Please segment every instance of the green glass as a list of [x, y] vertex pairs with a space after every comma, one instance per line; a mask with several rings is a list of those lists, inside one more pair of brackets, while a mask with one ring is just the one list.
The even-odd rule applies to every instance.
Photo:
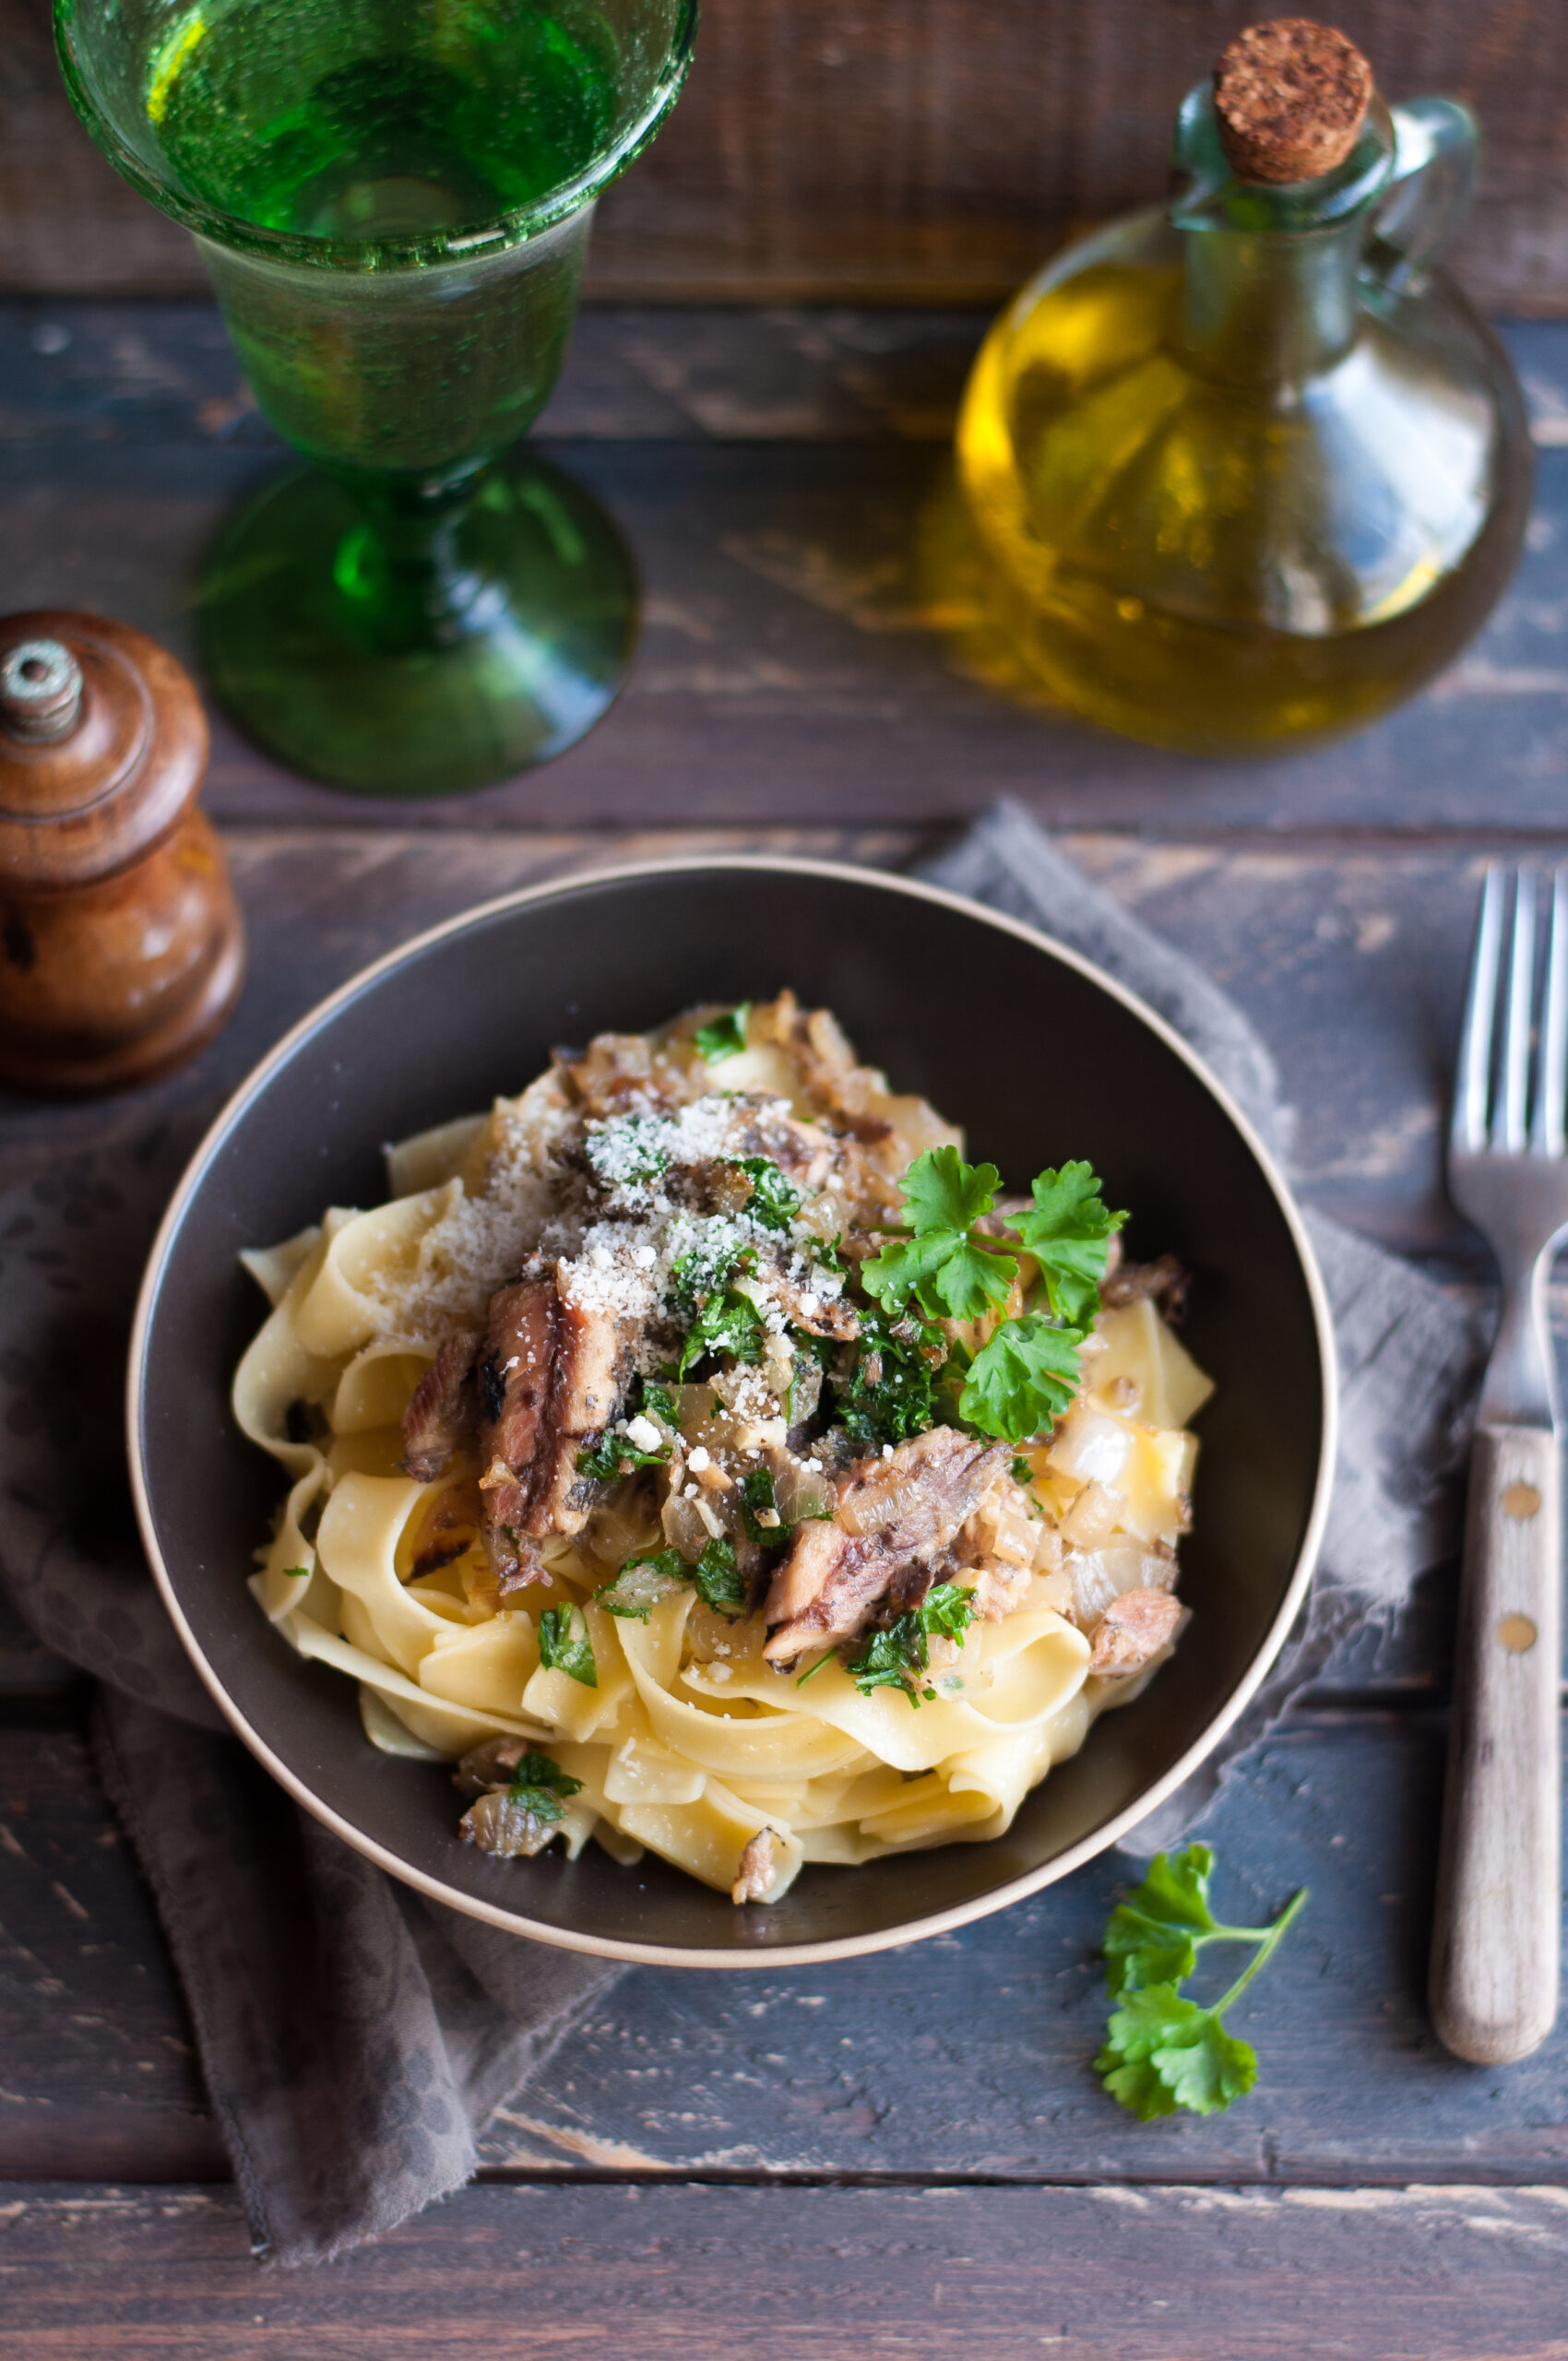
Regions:
[[579, 484], [517, 445], [552, 390], [569, 336], [596, 195], [650, 139], [678, 93], [691, 56], [695, 0], [56, 0], [56, 36], [69, 91], [89, 131], [127, 181], [194, 232], [258, 405], [306, 463], [270, 481], [221, 528], [196, 594], [200, 654], [216, 695], [252, 737], [294, 768], [358, 791], [424, 797], [482, 787], [563, 751], [598, 720], [624, 681], [635, 643], [638, 590], [631, 555], [611, 518]]

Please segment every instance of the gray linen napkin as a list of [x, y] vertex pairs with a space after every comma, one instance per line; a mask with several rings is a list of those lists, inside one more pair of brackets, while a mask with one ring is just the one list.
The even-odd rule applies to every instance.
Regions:
[[[522, 2087], [620, 1968], [507, 1937], [413, 1895], [302, 1813], [230, 1736], [184, 1655], [144, 1567], [125, 1477], [119, 1396], [131, 1308], [155, 1223], [195, 1139], [167, 1127], [137, 1145], [80, 1154], [0, 1198], [0, 1560], [14, 1601], [39, 1639], [97, 1677], [96, 1759], [154, 1891], [193, 2019], [202, 2066], [261, 2253], [290, 2263], [331, 2258], [460, 2186], [474, 2167], [476, 2136], [496, 2106]], [[1343, 1364], [1346, 1442], [1335, 1513], [1311, 1611], [1222, 1757], [1135, 1833], [1139, 1849], [1169, 1842], [1212, 1801], [1218, 1785], [1348, 1632], [1391, 1622], [1416, 1574], [1448, 1553], [1455, 1536], [1445, 1480], [1457, 1463], [1479, 1342], [1474, 1319], [1408, 1266], [1321, 1218], [1313, 1225], [1335, 1307]], [[1021, 811], [999, 805], [921, 873], [1051, 931], [1135, 989], [1192, 1040], [1276, 1145], [1288, 1123], [1268, 1052], [1223, 993], [1063, 860]]]

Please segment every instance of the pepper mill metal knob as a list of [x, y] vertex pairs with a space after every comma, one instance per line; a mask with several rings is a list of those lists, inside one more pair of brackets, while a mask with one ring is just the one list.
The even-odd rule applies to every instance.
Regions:
[[157, 642], [125, 624], [77, 611], [40, 611], [0, 618], [0, 1084], [45, 1094], [89, 1094], [145, 1081], [179, 1064], [209, 1039], [231, 1012], [244, 976], [244, 936], [220, 845], [195, 801], [205, 774], [209, 739], [200, 700], [186, 673]]

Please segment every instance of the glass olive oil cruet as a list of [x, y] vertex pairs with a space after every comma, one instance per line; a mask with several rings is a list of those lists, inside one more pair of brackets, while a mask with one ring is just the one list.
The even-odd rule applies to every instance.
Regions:
[[1469, 196], [1478, 132], [1466, 109], [1439, 99], [1387, 110], [1359, 52], [1337, 32], [1299, 18], [1244, 30], [1179, 110], [1170, 208], [1126, 217], [1071, 245], [1028, 286], [993, 326], [971, 374], [957, 431], [960, 483], [980, 542], [987, 615], [1027, 675], [1079, 715], [1134, 737], [1200, 753], [1280, 750], [1361, 725], [1412, 693], [1471, 638], [1509, 578], [1526, 524], [1531, 474], [1526, 418], [1508, 359], [1452, 283], [1430, 265]]

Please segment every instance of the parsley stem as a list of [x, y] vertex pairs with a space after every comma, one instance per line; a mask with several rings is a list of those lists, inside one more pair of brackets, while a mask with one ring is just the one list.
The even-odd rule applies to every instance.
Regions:
[[1226, 2012], [1267, 1963], [1289, 1926], [1306, 1904], [1310, 1890], [1304, 1887], [1297, 1892], [1273, 1926], [1262, 1934], [1253, 1958], [1228, 1991], [1213, 2007], [1210, 2013], [1218, 2018]]

